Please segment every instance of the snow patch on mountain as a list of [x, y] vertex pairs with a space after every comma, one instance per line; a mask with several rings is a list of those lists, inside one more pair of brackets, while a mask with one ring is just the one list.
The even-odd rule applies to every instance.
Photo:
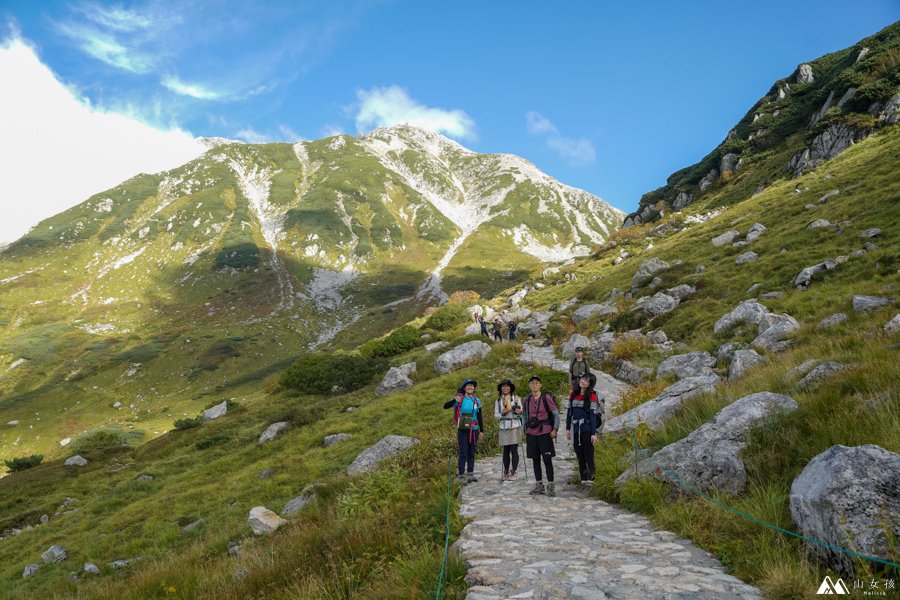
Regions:
[[341, 295], [340, 290], [358, 276], [358, 271], [348, 267], [340, 271], [336, 271], [323, 268], [313, 267], [313, 278], [307, 286], [305, 293], [301, 293], [297, 295], [312, 301], [318, 310], [334, 310], [341, 307], [346, 299]]
[[561, 262], [576, 256], [584, 256], [590, 254], [590, 249], [584, 245], [578, 244], [570, 244], [564, 246], [558, 243], [552, 246], [548, 246], [540, 242], [528, 229], [525, 225], [521, 225], [512, 230], [514, 243], [524, 252], [544, 262]]

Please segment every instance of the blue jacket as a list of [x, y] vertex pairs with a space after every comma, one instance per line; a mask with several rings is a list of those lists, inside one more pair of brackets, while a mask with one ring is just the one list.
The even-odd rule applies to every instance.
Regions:
[[595, 435], [597, 431], [598, 423], [599, 400], [595, 392], [591, 394], [587, 407], [584, 406], [585, 403], [581, 394], [571, 394], [569, 400], [569, 406], [567, 410], [566, 421], [566, 429], [571, 430], [575, 424], [575, 434], [586, 433]]

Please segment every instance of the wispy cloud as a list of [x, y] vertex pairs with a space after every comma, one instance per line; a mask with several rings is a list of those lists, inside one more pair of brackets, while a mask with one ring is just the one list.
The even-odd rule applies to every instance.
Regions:
[[357, 95], [358, 102], [355, 106], [355, 120], [358, 131], [363, 132], [373, 128], [389, 126], [397, 124], [407, 124], [448, 135], [460, 139], [476, 139], [476, 128], [473, 119], [462, 109], [446, 109], [426, 106], [414, 100], [404, 88], [393, 85], [385, 87], [378, 87], [367, 90], [358, 90]]
[[211, 100], [219, 100], [223, 98], [222, 93], [208, 88], [200, 84], [193, 84], [185, 82], [174, 76], [168, 75], [162, 78], [162, 85], [171, 91], [178, 94], [198, 99]]
[[275, 130], [259, 131], [251, 127], [246, 127], [239, 130], [234, 133], [234, 137], [248, 143], [296, 142], [301, 141], [305, 139], [292, 128], [284, 124], [279, 124]]
[[596, 161], [596, 152], [592, 142], [585, 137], [575, 138], [563, 136], [558, 129], [549, 119], [539, 112], [530, 110], [526, 115], [526, 130], [533, 135], [543, 137], [546, 145], [573, 166], [592, 164]]
[[114, 35], [100, 30], [94, 27], [72, 23], [56, 23], [57, 32], [68, 38], [84, 53], [106, 64], [137, 74], [149, 73], [154, 68], [156, 61], [152, 54], [142, 52], [119, 42]]

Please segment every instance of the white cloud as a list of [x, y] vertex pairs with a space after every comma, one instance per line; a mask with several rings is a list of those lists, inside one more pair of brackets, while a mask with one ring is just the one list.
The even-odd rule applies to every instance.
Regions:
[[114, 36], [90, 26], [85, 26], [73, 23], [57, 23], [56, 28], [58, 32], [72, 40], [83, 52], [94, 58], [112, 66], [138, 74], [150, 73], [155, 66], [156, 61], [151, 55], [142, 53], [119, 42]]
[[526, 128], [530, 134], [544, 137], [545, 144], [573, 166], [592, 164], [596, 161], [596, 152], [592, 142], [586, 138], [572, 138], [561, 135], [558, 129], [547, 117], [536, 111], [529, 111], [526, 115]]
[[367, 90], [358, 90], [357, 95], [358, 101], [355, 118], [358, 131], [363, 132], [374, 128], [402, 124], [406, 124], [445, 134], [451, 137], [462, 139], [472, 139], [476, 137], [475, 122], [461, 109], [445, 109], [424, 106], [412, 99], [404, 88], [393, 85], [385, 87], [378, 87]]
[[199, 84], [192, 84], [182, 81], [178, 77], [169, 75], [164, 77], [161, 82], [164, 87], [176, 93], [198, 99], [218, 100], [223, 97], [222, 93], [207, 88]]
[[70, 207], [141, 172], [152, 173], [176, 167], [204, 152], [205, 148], [187, 132], [178, 129], [160, 130], [127, 115], [104, 111], [79, 98], [58, 80], [23, 41], [14, 37], [0, 43], [0, 80], [9, 82], [0, 98], [0, 129], [3, 133], [3, 142], [0, 146], [3, 191], [0, 195], [0, 208], [4, 217], [0, 222], [0, 242], [9, 242], [18, 238], [39, 221]]
[[291, 142], [304, 141], [305, 139], [288, 125], [279, 124], [275, 131], [259, 131], [251, 127], [246, 127], [235, 132], [234, 136], [242, 141], [253, 144], [258, 143], [287, 142]]

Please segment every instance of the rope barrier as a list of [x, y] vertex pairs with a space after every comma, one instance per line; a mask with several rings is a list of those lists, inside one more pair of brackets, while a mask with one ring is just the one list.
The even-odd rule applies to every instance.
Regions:
[[631, 435], [633, 442], [635, 457], [639, 454], [656, 466], [657, 470], [663, 474], [671, 481], [677, 485], [746, 519], [784, 534], [836, 551], [886, 565], [890, 567], [900, 568], [900, 564], [876, 557], [863, 554], [824, 542], [810, 538], [764, 521], [728, 505], [716, 499], [711, 497], [678, 478], [675, 474], [671, 473], [660, 465], [649, 455], [645, 449], [639, 448], [633, 429]]
[[447, 564], [450, 532], [450, 517], [451, 495], [452, 466], [451, 457], [448, 455], [448, 468], [447, 483], [446, 504], [445, 527], [445, 538], [444, 551], [440, 571], [438, 585], [435, 599], [438, 600], [440, 598], [446, 565]]

